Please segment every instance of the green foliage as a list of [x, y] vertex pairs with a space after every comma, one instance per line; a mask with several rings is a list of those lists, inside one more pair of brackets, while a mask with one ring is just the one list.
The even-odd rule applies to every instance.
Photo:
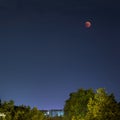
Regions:
[[63, 120], [63, 117], [59, 116], [61, 117], [57, 116], [55, 117], [46, 117], [46, 119], [44, 120]]
[[116, 102], [114, 97], [113, 94], [108, 95], [105, 91], [105, 90], [101, 88], [99, 89], [98, 89], [93, 99], [92, 97], [89, 101], [88, 106], [87, 104], [88, 108], [88, 112], [86, 116], [85, 115], [85, 120], [119, 120], [120, 116], [120, 110], [117, 102]]
[[29, 106], [26, 106], [23, 105], [19, 106], [15, 106], [14, 108], [14, 112], [12, 116], [13, 116], [13, 120], [29, 120], [29, 114], [31, 110]]
[[14, 107], [14, 101], [12, 100], [8, 101], [9, 102], [5, 101], [3, 103], [1, 102], [0, 108], [0, 112], [4, 112], [4, 113], [13, 111]]
[[3, 101], [3, 103], [0, 99], [0, 113], [4, 113], [6, 115], [4, 119], [4, 117], [0, 117], [0, 120], [64, 120], [62, 119], [67, 120], [119, 120], [120, 118], [120, 101], [118, 104], [117, 101], [115, 99], [113, 94], [110, 94], [106, 93], [105, 89], [101, 88], [100, 88], [95, 92], [91, 89], [86, 90], [82, 89], [79, 89], [77, 92], [71, 93], [69, 99], [67, 100], [66, 101], [64, 108], [64, 117], [52, 117], [44, 116], [44, 114], [39, 110], [35, 107], [31, 109], [29, 106], [25, 106], [23, 105], [19, 106], [15, 106], [13, 100], [7, 101]]
[[6, 120], [12, 120], [12, 114], [14, 111], [14, 101], [12, 100], [8, 101], [1, 102], [0, 107], [0, 113], [4, 113], [6, 115], [5, 119], [6, 117]]
[[0, 118], [0, 120], [4, 120], [3, 119], [5, 120], [44, 120], [45, 118], [44, 114], [39, 110], [36, 108], [35, 107], [32, 109], [28, 106], [20, 105], [22, 106], [16, 106], [14, 105], [14, 101], [11, 100], [9, 101], [0, 102], [1, 103], [0, 106], [0, 113], [4, 113], [6, 115], [5, 118], [5, 119], [4, 118]]
[[31, 118], [31, 120], [43, 120], [45, 118], [42, 112], [41, 112], [35, 107], [31, 110], [30, 114]]
[[79, 91], [70, 94], [70, 98], [66, 101], [64, 108], [64, 119], [67, 120], [73, 120], [71, 119], [75, 120], [74, 119], [76, 120], [84, 118], [84, 117], [86, 114], [88, 109], [87, 108], [87, 104], [90, 98], [93, 98], [94, 94], [94, 91], [91, 89], [86, 90], [82, 89], [77, 90]]
[[120, 118], [120, 103], [117, 103], [115, 99], [113, 94], [110, 94], [106, 93], [105, 89], [101, 88], [100, 88], [95, 92], [91, 89], [87, 90], [81, 89], [74, 93], [72, 93], [71, 92], [70, 97], [66, 102], [64, 109], [65, 117], [64, 115], [65, 120], [119, 120]]

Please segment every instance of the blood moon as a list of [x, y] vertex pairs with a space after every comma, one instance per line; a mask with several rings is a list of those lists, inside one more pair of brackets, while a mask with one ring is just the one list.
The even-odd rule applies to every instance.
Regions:
[[85, 27], [88, 28], [92, 27], [91, 26], [91, 22], [90, 21], [86, 21], [85, 23]]

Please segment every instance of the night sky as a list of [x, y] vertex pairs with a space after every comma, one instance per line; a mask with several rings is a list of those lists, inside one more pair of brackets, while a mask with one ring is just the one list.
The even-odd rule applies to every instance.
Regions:
[[[120, 32], [120, 6], [119, 0], [50, 0], [0, 0], [0, 98], [3, 100], [14, 100], [16, 105], [20, 105], [22, 104], [26, 105], [35, 106], [41, 109], [60, 109], [64, 107], [65, 101], [69, 96], [70, 93], [76, 91], [80, 88], [88, 89], [91, 88], [96, 89], [102, 87], [106, 88], [107, 91], [114, 94], [117, 100], [120, 101]], [[90, 28], [86, 28], [84, 24], [86, 21], [90, 21], [92, 25]]]

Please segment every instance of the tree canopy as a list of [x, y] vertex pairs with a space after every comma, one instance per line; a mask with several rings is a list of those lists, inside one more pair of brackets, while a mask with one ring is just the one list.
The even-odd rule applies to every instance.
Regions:
[[119, 120], [120, 116], [120, 103], [118, 103], [115, 99], [115, 98], [113, 94], [109, 94], [102, 88], [100, 88], [95, 91], [94, 91], [91, 89], [86, 90], [82, 89], [79, 89], [77, 92], [71, 93], [69, 98], [66, 102], [64, 108], [65, 115], [64, 118], [66, 120]]
[[[66, 120], [119, 120], [120, 118], [120, 102], [117, 102], [115, 99], [114, 94], [110, 94], [105, 91], [105, 89], [101, 88], [100, 88], [95, 91], [92, 89], [81, 89], [83, 88], [79, 89], [76, 92], [70, 93], [69, 97], [66, 101], [64, 107], [64, 117], [54, 117], [45, 116], [43, 112], [37, 109], [36, 107], [30, 108], [30, 106], [27, 106], [23, 105], [17, 106], [15, 105], [13, 100], [7, 101], [2, 101], [0, 100], [0, 120], [63, 120], [61, 119]], [[5, 116], [6, 117], [2, 117], [1, 115]]]
[[90, 99], [87, 106], [88, 106], [88, 112], [85, 118], [87, 118], [84, 120], [118, 120], [120, 117], [120, 111], [119, 106], [115, 99], [113, 94], [110, 94], [110, 95], [106, 93], [105, 89], [99, 88], [96, 92], [95, 96], [93, 97], [95, 98], [90, 98]]
[[87, 104], [90, 98], [93, 98], [94, 94], [94, 91], [91, 89], [86, 90], [82, 89], [80, 89], [76, 92], [72, 93], [70, 93], [70, 96], [68, 100], [67, 99], [64, 107], [64, 118], [67, 120], [72, 120], [73, 116], [75, 119], [82, 118], [86, 115], [88, 109], [87, 108]]
[[29, 106], [19, 105], [21, 106], [16, 106], [14, 105], [14, 101], [12, 100], [8, 101], [1, 102], [0, 100], [0, 113], [4, 113], [5, 114], [5, 118], [2, 119], [7, 120], [44, 120], [45, 118], [44, 114], [39, 110], [35, 107], [31, 109]]

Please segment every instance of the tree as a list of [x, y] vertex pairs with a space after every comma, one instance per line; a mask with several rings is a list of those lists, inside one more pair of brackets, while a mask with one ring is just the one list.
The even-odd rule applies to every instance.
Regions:
[[14, 111], [14, 101], [12, 100], [8, 101], [1, 102], [0, 108], [0, 112], [5, 114], [6, 116], [4, 117], [8, 120], [12, 120], [12, 116], [13, 118], [12, 114]]
[[[4, 113], [5, 115], [5, 120], [44, 120], [45, 117], [43, 113], [35, 107], [32, 109], [28, 106], [20, 105], [21, 106], [16, 106], [15, 107], [14, 102], [15, 101], [12, 100], [8, 101], [0, 102], [0, 113]], [[1, 117], [0, 120], [2, 119]]]
[[35, 107], [31, 110], [31, 115], [30, 113], [31, 119], [29, 120], [44, 120], [45, 117], [44, 114]]
[[30, 120], [30, 115], [29, 115], [31, 110], [29, 106], [19, 105], [21, 106], [15, 106], [14, 108], [15, 114], [14, 112], [13, 119], [11, 120]]
[[88, 110], [87, 108], [87, 104], [90, 98], [93, 98], [94, 94], [94, 91], [91, 89], [86, 90], [82, 89], [79, 89], [77, 92], [71, 93], [69, 98], [66, 102], [64, 108], [64, 119], [69, 120], [75, 119], [76, 120], [84, 118], [84, 117], [86, 114]]
[[85, 120], [118, 120], [120, 117], [120, 109], [118, 103], [116, 102], [113, 94], [108, 95], [105, 91], [105, 89], [101, 88], [99, 88], [96, 93], [94, 97], [95, 98], [90, 98], [89, 102], [87, 106], [88, 106], [88, 112], [85, 117]]
[[44, 119], [46, 120], [63, 120], [63, 117], [61, 116], [49, 117], [49, 116]]

